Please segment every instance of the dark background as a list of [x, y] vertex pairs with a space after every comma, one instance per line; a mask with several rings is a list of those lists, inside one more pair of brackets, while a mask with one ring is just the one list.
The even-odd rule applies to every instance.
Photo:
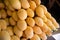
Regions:
[[45, 5], [46, 6], [48, 10], [57, 21], [59, 24], [60, 22], [60, 0], [41, 0], [43, 5]]

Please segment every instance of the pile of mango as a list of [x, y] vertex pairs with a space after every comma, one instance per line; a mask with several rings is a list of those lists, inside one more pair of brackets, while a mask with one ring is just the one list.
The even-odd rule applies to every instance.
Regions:
[[41, 4], [41, 0], [0, 0], [0, 40], [47, 40], [47, 37], [52, 35], [52, 32], [57, 31], [59, 27], [59, 25], [55, 19], [56, 18], [53, 18], [51, 14], [47, 11], [47, 8], [43, 5]]

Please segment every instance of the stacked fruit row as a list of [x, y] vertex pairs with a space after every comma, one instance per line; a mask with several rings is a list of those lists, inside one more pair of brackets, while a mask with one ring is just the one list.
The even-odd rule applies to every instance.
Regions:
[[0, 40], [46, 40], [47, 38], [47, 36], [51, 36], [53, 31], [57, 31], [58, 29], [56, 28], [59, 28], [59, 24], [57, 22], [51, 15], [47, 10], [47, 8], [43, 5], [42, 5], [40, 0], [5, 0], [3, 1], [4, 2], [0, 1]]

